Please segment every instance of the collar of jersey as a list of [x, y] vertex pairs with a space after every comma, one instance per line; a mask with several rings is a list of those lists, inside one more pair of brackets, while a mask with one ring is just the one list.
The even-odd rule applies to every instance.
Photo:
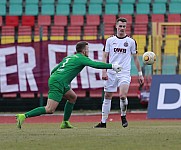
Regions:
[[121, 38], [116, 35], [117, 38], [119, 39], [123, 39], [127, 37], [129, 35], [125, 35], [125, 36]]

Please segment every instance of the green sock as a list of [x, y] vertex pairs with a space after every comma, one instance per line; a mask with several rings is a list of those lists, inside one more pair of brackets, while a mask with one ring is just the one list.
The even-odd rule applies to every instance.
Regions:
[[36, 108], [30, 111], [25, 113], [26, 118], [37, 116], [39, 116], [43, 114], [47, 114], [46, 113], [45, 107], [39, 107], [37, 108]]
[[68, 121], [71, 115], [74, 105], [74, 103], [69, 103], [71, 102], [67, 101], [64, 108], [64, 121]]

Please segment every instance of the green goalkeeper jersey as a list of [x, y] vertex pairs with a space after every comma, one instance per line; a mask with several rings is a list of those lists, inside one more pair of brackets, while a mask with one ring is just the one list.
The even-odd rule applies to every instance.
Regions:
[[108, 64], [106, 63], [93, 61], [87, 57], [81, 54], [82, 53], [77, 53], [77, 54], [70, 56], [65, 57], [52, 71], [51, 74], [51, 78], [53, 78], [60, 82], [64, 82], [65, 83], [70, 84], [71, 81], [76, 77], [78, 73], [80, 73], [82, 69], [86, 66], [88, 66], [99, 69], [110, 69], [112, 68], [112, 64]]

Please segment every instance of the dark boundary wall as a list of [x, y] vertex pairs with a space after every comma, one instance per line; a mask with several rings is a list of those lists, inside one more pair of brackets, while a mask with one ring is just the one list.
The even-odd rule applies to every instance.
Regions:
[[[0, 99], [0, 112], [21, 112], [28, 111], [34, 108], [38, 107], [42, 104], [44, 107], [46, 104], [47, 98], [43, 98], [43, 102], [40, 102], [40, 98], [38, 97], [36, 98], [23, 98], [19, 99], [11, 98], [6, 98]], [[74, 110], [101, 110], [102, 105], [102, 101], [101, 98], [78, 98], [74, 108]], [[136, 97], [133, 97], [129, 98], [129, 103], [128, 108], [129, 110], [140, 109], [144, 109], [146, 108], [142, 105], [140, 103], [139, 99]], [[120, 109], [119, 100], [118, 98], [113, 98], [111, 110], [118, 110]], [[60, 103], [57, 109], [57, 111], [63, 111], [66, 100], [63, 99]]]

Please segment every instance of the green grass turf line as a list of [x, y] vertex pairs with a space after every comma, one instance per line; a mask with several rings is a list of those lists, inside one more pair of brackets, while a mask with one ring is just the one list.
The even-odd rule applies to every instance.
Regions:
[[177, 150], [181, 148], [180, 142], [181, 138], [181, 120], [175, 121], [166, 121], [152, 120], [150, 121], [129, 121], [129, 128], [123, 128], [119, 122], [109, 122], [106, 129], [97, 129], [91, 128], [98, 123], [97, 122], [85, 123], [73, 123], [71, 124], [77, 127], [74, 129], [60, 129], [59, 126], [60, 124], [55, 123], [45, 124], [32, 124], [24, 123], [21, 130], [17, 129], [15, 124], [0, 124], [0, 149], [5, 150], [33, 150], [31, 149], [40, 150], [50, 149], [53, 150], [96, 150], [100, 149], [109, 150]]

